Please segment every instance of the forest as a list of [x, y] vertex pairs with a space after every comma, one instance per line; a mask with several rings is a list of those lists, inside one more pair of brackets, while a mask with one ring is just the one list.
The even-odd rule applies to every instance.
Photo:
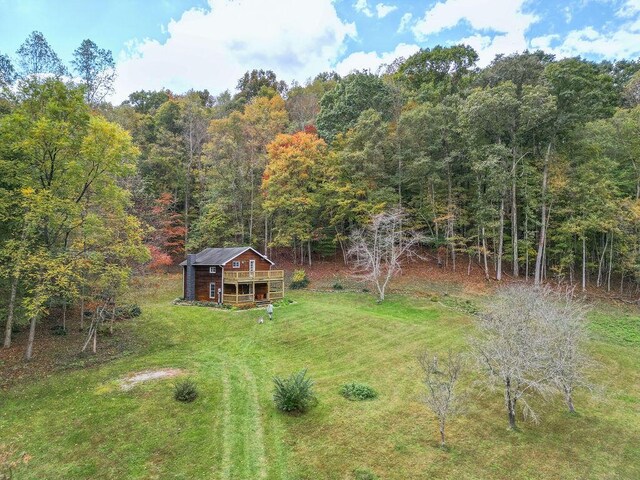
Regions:
[[640, 277], [640, 61], [632, 60], [594, 62], [579, 58], [557, 58], [539, 51], [497, 56], [487, 67], [479, 68], [477, 52], [465, 45], [430, 47], [372, 71], [355, 71], [345, 77], [326, 71], [301, 83], [286, 84], [270, 70], [252, 70], [239, 79], [235, 91], [136, 91], [118, 106], [108, 102], [116, 72], [112, 53], [85, 39], [75, 52], [72, 65], [65, 66], [40, 32], [33, 32], [14, 55], [0, 54], [0, 309], [5, 327], [4, 345], [9, 347], [15, 323], [31, 325], [26, 357], [31, 357], [36, 324], [51, 311], [76, 307], [83, 322], [86, 309], [103, 312], [114, 307], [132, 275], [173, 265], [186, 254], [208, 246], [250, 245], [300, 264], [334, 256], [347, 263], [351, 234], [379, 213], [400, 207], [412, 228], [423, 235], [422, 247], [442, 268], [469, 272], [478, 268], [487, 279], [523, 278], [536, 284], [550, 282], [637, 296]]

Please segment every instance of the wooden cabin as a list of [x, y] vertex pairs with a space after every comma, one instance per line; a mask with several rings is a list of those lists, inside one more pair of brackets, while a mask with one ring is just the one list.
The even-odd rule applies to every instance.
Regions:
[[180, 264], [183, 268], [183, 289], [184, 299], [190, 301], [204, 301], [232, 305], [245, 305], [269, 303], [284, 297], [284, 271], [272, 269], [274, 262], [251, 247], [230, 247], [228, 248], [207, 248], [196, 254], [188, 254], [186, 260]]

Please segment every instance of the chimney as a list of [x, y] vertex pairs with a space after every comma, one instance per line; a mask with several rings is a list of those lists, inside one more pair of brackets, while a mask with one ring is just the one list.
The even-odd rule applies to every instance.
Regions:
[[186, 286], [185, 299], [188, 301], [195, 301], [195, 269], [194, 265], [196, 261], [196, 254], [187, 254], [186, 277]]

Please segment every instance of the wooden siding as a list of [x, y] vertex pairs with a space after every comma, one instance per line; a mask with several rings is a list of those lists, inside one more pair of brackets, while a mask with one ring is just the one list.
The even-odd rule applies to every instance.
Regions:
[[[249, 260], [256, 260], [256, 265], [255, 270], [261, 270], [263, 271], [271, 269], [271, 264], [263, 258], [252, 251], [248, 250], [232, 260], [228, 261], [225, 267], [225, 271], [249, 271]], [[233, 261], [240, 261], [240, 268], [232, 268]]]
[[[209, 272], [209, 266], [195, 266], [196, 279], [195, 292], [195, 298], [199, 301], [211, 301], [218, 302], [217, 293], [218, 288], [222, 288], [222, 280], [221, 267], [217, 266], [215, 275]], [[211, 282], [215, 282], [215, 295], [213, 299], [209, 295], [209, 286]]]
[[[235, 286], [227, 283], [223, 286], [223, 268], [225, 273], [225, 282], [229, 272], [249, 272], [249, 260], [255, 260], [255, 271], [271, 271], [272, 264], [252, 251], [248, 250], [227, 263], [225, 267], [217, 266], [215, 275], [209, 272], [210, 266], [195, 265], [195, 297], [196, 301], [218, 302], [217, 290], [221, 287], [229, 295], [227, 299], [223, 298], [224, 303], [240, 304], [253, 303], [255, 299], [255, 293], [245, 294], [236, 291]], [[276, 282], [272, 286], [267, 282], [262, 283], [257, 289], [260, 297], [283, 298], [283, 282]], [[215, 282], [215, 298], [209, 298], [209, 286], [211, 282]], [[183, 267], [184, 278], [183, 283], [183, 295], [186, 294], [186, 267]], [[273, 271], [276, 280], [283, 278], [283, 271]], [[232, 268], [233, 261], [240, 261], [240, 268]], [[239, 280], [234, 278], [233, 283]]]

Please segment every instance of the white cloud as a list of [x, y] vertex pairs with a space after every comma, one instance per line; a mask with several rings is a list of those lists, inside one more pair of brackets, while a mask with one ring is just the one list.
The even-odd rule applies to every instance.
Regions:
[[463, 22], [467, 23], [477, 33], [461, 39], [458, 42], [469, 44], [478, 51], [480, 58], [479, 65], [486, 65], [499, 53], [510, 53], [526, 49], [528, 45], [525, 34], [529, 27], [539, 19], [536, 15], [523, 12], [523, 7], [527, 0], [444, 0], [436, 3], [433, 7], [426, 11], [424, 16], [413, 26], [412, 30], [418, 41], [424, 41], [430, 36], [452, 28]]
[[383, 18], [393, 11], [397, 10], [398, 7], [394, 5], [386, 5], [382, 3], [378, 3], [376, 6], [377, 17], [379, 18]]
[[375, 15], [380, 19], [385, 17], [390, 13], [396, 10], [398, 7], [394, 5], [387, 5], [383, 3], [378, 3], [375, 7], [375, 12], [369, 7], [368, 0], [357, 0], [353, 7], [356, 11], [363, 14], [368, 17], [372, 17]]
[[179, 20], [172, 20], [167, 26], [168, 38], [163, 43], [149, 39], [128, 42], [127, 49], [120, 53], [117, 66], [119, 76], [115, 86], [116, 92], [112, 100], [121, 101], [131, 92], [140, 89], [157, 89], [165, 87], [180, 92], [190, 88], [201, 89], [206, 88], [213, 92], [235, 87], [236, 81], [245, 71], [255, 68], [271, 69], [281, 78], [289, 81], [294, 78], [304, 79], [331, 68], [339, 56], [344, 53], [346, 38], [357, 36], [354, 23], [345, 23], [339, 17], [331, 0], [316, 0], [305, 3], [303, 8], [297, 0], [278, 0], [274, 3], [260, 0], [209, 0], [209, 9], [191, 9], [183, 13]]
[[616, 12], [616, 16], [626, 18], [630, 18], [636, 16], [640, 11], [640, 0], [626, 0], [620, 8]]
[[561, 40], [559, 35], [548, 35], [532, 39], [531, 44], [534, 48], [540, 48], [559, 57], [567, 57], [581, 55], [588, 55], [611, 59], [632, 58], [640, 55], [640, 20], [622, 26], [618, 30], [611, 32], [599, 32], [591, 26], [581, 29], [571, 31]]
[[403, 33], [407, 31], [411, 21], [413, 17], [411, 13], [405, 13], [401, 18], [400, 23], [398, 27], [397, 33]]
[[335, 69], [340, 75], [345, 75], [354, 70], [360, 70], [367, 69], [374, 72], [377, 71], [378, 67], [383, 64], [389, 64], [399, 57], [406, 58], [415, 53], [419, 50], [419, 46], [412, 44], [399, 43], [393, 51], [380, 53], [376, 52], [354, 52], [337, 64]]
[[372, 10], [369, 8], [367, 0], [357, 0], [355, 4], [353, 6], [356, 11], [362, 13], [368, 17], [373, 17], [374, 14]]

